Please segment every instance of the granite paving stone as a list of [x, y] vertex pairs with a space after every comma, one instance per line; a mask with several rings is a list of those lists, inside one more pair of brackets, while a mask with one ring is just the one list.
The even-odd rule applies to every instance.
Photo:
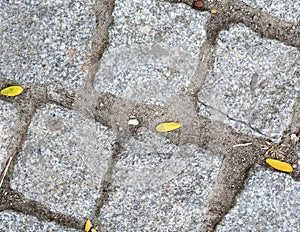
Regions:
[[22, 193], [27, 197], [45, 204], [53, 211], [67, 214], [79, 217], [88, 217], [93, 206], [99, 194], [101, 185], [102, 178], [106, 171], [114, 137], [111, 130], [92, 120], [81, 117], [78, 113], [51, 104], [47, 104], [40, 108], [35, 115], [29, 128], [25, 142], [16, 165], [14, 175], [11, 184], [12, 188]]
[[298, 193], [300, 192], [300, 183], [292, 180], [292, 178], [282, 173], [276, 173], [257, 166], [253, 170], [247, 184], [237, 200], [237, 204], [235, 206], [225, 217], [221, 224], [217, 228], [216, 232], [227, 231], [281, 231], [283, 232], [300, 231], [300, 197]]
[[[250, 134], [263, 135], [277, 141], [281, 136], [283, 131], [290, 122], [292, 110], [295, 99], [300, 94], [300, 53], [296, 48], [285, 45], [275, 40], [263, 39], [242, 24], [233, 25], [228, 31], [222, 31], [219, 36], [216, 46], [213, 51], [214, 61], [214, 66], [203, 87], [199, 101], [206, 105], [199, 104], [200, 108], [199, 113], [215, 120], [223, 121], [229, 124], [239, 131]], [[215, 109], [205, 107], [205, 105], [211, 106]]]
[[3, 169], [6, 161], [8, 157], [7, 149], [11, 140], [13, 133], [13, 128], [15, 127], [17, 119], [18, 119], [17, 109], [10, 103], [4, 102], [5, 101], [0, 101], [0, 150], [0, 166], [1, 170]]
[[202, 220], [207, 210], [206, 203], [221, 163], [221, 156], [212, 156], [206, 152], [192, 145], [188, 145], [179, 147], [172, 144], [166, 139], [146, 130], [142, 129], [136, 136], [128, 141], [119, 156], [113, 177], [112, 195], [103, 207], [99, 218], [110, 231], [198, 231], [201, 225], [198, 222]]
[[190, 77], [195, 70], [199, 53], [199, 49], [206, 36], [204, 27], [209, 17], [208, 12], [196, 12], [189, 7], [183, 4], [176, 5], [161, 1], [151, 0], [142, 1], [136, 0], [125, 0], [123, 1], [116, 1], [114, 12], [113, 11], [114, 22], [109, 30], [109, 45], [105, 52], [96, 77], [96, 90], [100, 92], [109, 92], [118, 96], [137, 101], [142, 102], [161, 104], [166, 101], [166, 98], [177, 92], [180, 88], [188, 85]]
[[275, 0], [271, 1], [267, 0], [241, 0], [241, 1], [246, 3], [255, 8], [260, 9], [264, 12], [265, 12], [282, 20], [284, 20], [292, 22], [298, 22], [300, 19], [300, 1], [288, 0]]
[[89, 42], [94, 25], [94, 15], [92, 9], [94, 1], [90, 0], [85, 2], [68, 0], [64, 1], [23, 1], [16, 0], [12, 1], [0, 1], [0, 32], [1, 36], [0, 51], [0, 61], [1, 65], [0, 74], [1, 78], [12, 79], [19, 81], [27, 81], [39, 83], [44, 83], [62, 87], [70, 87], [75, 88], [83, 85], [83, 79], [86, 75], [82, 68], [86, 60], [84, 59], [90, 50], [90, 46]]
[[12, 211], [4, 211], [0, 212], [0, 220], [1, 222], [0, 227], [0, 231], [16, 231], [20, 232], [39, 231], [44, 231], [55, 232], [59, 231], [70, 232], [78, 232], [78, 230], [64, 227], [52, 222], [39, 221], [36, 217], [28, 215], [25, 215], [21, 213], [17, 213]]
[[[300, 85], [300, 48], [296, 38], [300, 28], [300, 2], [289, 0], [244, 0], [226, 1], [204, 0], [204, 8], [193, 9], [193, 0], [87, 0], [61, 0], [33, 1], [0, 1], [0, 86], [15, 83], [26, 86], [27, 91], [16, 98], [0, 96], [0, 166], [1, 170], [9, 154], [12, 161], [0, 190], [0, 231], [82, 231], [85, 219], [90, 218], [98, 231], [292, 231], [300, 231], [300, 183], [300, 144], [290, 140], [290, 135], [300, 133], [298, 122]], [[294, 171], [290, 174], [276, 172], [265, 164], [266, 151], [261, 148], [269, 139], [276, 143], [282, 142], [284, 153], [281, 158], [293, 163]], [[181, 129], [164, 133], [155, 132], [155, 126], [164, 121], [181, 121]], [[18, 118], [17, 109], [24, 116], [18, 139], [11, 141]], [[8, 153], [8, 145], [15, 142], [14, 152]]]

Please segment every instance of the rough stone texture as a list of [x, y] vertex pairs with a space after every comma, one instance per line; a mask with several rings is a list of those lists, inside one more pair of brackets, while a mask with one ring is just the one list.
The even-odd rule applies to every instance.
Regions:
[[[191, 9], [193, 0], [168, 0], [171, 4], [164, 1], [117, 0], [108, 42], [108, 28], [112, 21], [111, 13], [114, 9], [115, 0], [97, 0], [92, 11], [92, 2], [74, 1], [48, 1], [33, 5], [33, 1], [0, 1], [0, 31], [3, 35], [0, 45], [0, 88], [14, 82], [26, 88], [26, 92], [15, 98], [0, 97], [1, 100], [14, 103], [20, 113], [18, 130], [8, 129], [15, 132], [10, 155], [12, 161], [0, 191], [0, 210], [10, 225], [17, 225], [14, 229], [18, 231], [38, 225], [58, 224], [81, 230], [87, 217], [91, 218], [97, 231], [132, 231], [141, 230], [156, 231], [213, 231], [238, 199], [238, 204], [217, 229], [225, 231], [254, 228], [254, 220], [264, 230], [285, 230], [289, 221], [298, 230], [299, 215], [297, 202], [294, 209], [291, 203], [298, 200], [300, 170], [297, 166], [291, 176], [294, 180], [269, 170], [264, 161], [266, 150], [261, 149], [268, 137], [277, 141], [283, 130], [288, 127], [282, 136], [286, 162], [299, 163], [299, 142], [296, 152], [290, 140], [290, 132], [300, 132], [299, 124], [300, 100], [294, 100], [299, 93], [299, 22], [289, 23], [271, 16], [276, 6], [290, 18], [297, 19], [299, 14], [298, 2], [274, 0], [271, 4], [264, 1], [249, 2], [256, 8], [252, 8], [240, 1], [225, 1], [205, 0], [204, 9]], [[155, 125], [167, 120], [179, 120], [183, 125], [178, 131], [156, 134]], [[37, 217], [41, 222], [35, 220], [27, 221], [21, 216], [8, 216], [10, 210]], [[250, 180], [244, 183], [249, 171], [256, 162], [266, 167], [250, 173]], [[128, 126], [128, 121], [135, 117], [140, 124]], [[197, 98], [199, 94], [200, 113], [207, 117], [197, 114]], [[169, 96], [173, 96], [162, 106], [143, 103], [163, 104]], [[292, 104], [296, 102], [291, 125]], [[103, 92], [115, 93], [120, 99], [110, 94], [99, 95]], [[234, 125], [239, 133], [224, 123]], [[259, 132], [266, 137], [254, 137]], [[246, 189], [238, 196], [245, 183]], [[267, 6], [260, 11], [261, 3]], [[249, 201], [251, 210], [245, 207]], [[218, 10], [214, 13], [210, 13], [213, 8]], [[86, 76], [82, 70], [89, 71]], [[239, 214], [230, 214], [238, 210]]]
[[194, 11], [189, 7], [182, 4], [176, 5], [160, 1], [150, 0], [143, 1], [133, 0], [126, 0], [124, 1], [116, 1], [115, 9], [113, 13], [114, 18], [114, 22], [109, 31], [109, 45], [105, 53], [96, 77], [96, 90], [100, 92], [109, 92], [118, 96], [141, 102], [162, 103], [172, 94], [176, 93], [180, 88], [188, 85], [190, 77], [196, 69], [199, 49], [205, 38], [205, 33], [204, 26], [208, 18], [208, 14]]
[[40, 221], [36, 218], [32, 216], [14, 212], [12, 211], [4, 211], [0, 212], [0, 220], [1, 222], [0, 227], [0, 231], [16, 231], [20, 232], [37, 231], [44, 231], [55, 232], [59, 231], [70, 232], [78, 232], [78, 230], [73, 229], [64, 227], [52, 222], [46, 222]]
[[212, 156], [191, 145], [179, 147], [172, 144], [166, 139], [142, 129], [135, 137], [130, 139], [119, 155], [114, 174], [111, 189], [112, 193], [111, 196], [102, 209], [99, 218], [110, 231], [199, 231], [200, 226], [199, 221], [202, 221], [207, 210], [206, 205], [207, 200], [212, 188], [216, 174], [220, 168], [221, 160], [219, 156]]
[[265, 0], [241, 0], [241, 1], [246, 3], [255, 8], [261, 9], [265, 12], [277, 17], [283, 20], [294, 22], [299, 22], [300, 18], [300, 1], [288, 0], [277, 0], [273, 1]]
[[22, 193], [27, 197], [45, 204], [54, 211], [63, 213], [79, 217], [85, 217], [89, 216], [99, 194], [101, 186], [100, 185], [102, 178], [106, 171], [109, 157], [111, 153], [111, 144], [113, 141], [112, 131], [97, 123], [88, 119], [81, 117], [78, 113], [53, 105], [47, 105], [39, 109], [33, 119], [28, 131], [26, 140], [15, 168], [13, 179], [11, 184], [12, 188]]
[[8, 155], [7, 150], [13, 134], [13, 129], [15, 126], [16, 121], [18, 118], [17, 111], [15, 107], [11, 104], [3, 101], [0, 101], [0, 166], [1, 170], [3, 169]]
[[300, 231], [300, 198], [299, 194], [300, 188], [300, 183], [294, 181], [288, 176], [282, 173], [275, 173], [257, 166], [252, 172], [250, 177], [244, 189], [238, 198], [236, 206], [227, 214], [222, 222], [217, 228], [216, 232], [229, 231], [284, 231], [282, 232], [296, 231]]
[[14, 79], [20, 81], [27, 81], [41, 83], [51, 84], [62, 87], [77, 87], [83, 84], [82, 80], [85, 76], [82, 66], [90, 49], [89, 41], [92, 31], [94, 23], [94, 17], [92, 9], [94, 1], [90, 0], [83, 3], [79, 1], [72, 1], [68, 0], [64, 1], [57, 1], [0, 1], [0, 33], [2, 37], [0, 45], [0, 61], [1, 65], [0, 74], [1, 78]]
[[[227, 31], [222, 31], [219, 36], [215, 49], [213, 50], [214, 62], [214, 68], [208, 77], [202, 90], [202, 94], [198, 100], [218, 110], [207, 108], [201, 104], [199, 113], [203, 115], [217, 120], [224, 121], [244, 133], [263, 135], [275, 140], [279, 139], [283, 131], [290, 122], [293, 104], [300, 91], [300, 53], [296, 48], [285, 45], [277, 41], [263, 39], [241, 24], [233, 26]], [[252, 128], [257, 128], [260, 133], [256, 133]], [[230, 120], [226, 115], [234, 119]]]

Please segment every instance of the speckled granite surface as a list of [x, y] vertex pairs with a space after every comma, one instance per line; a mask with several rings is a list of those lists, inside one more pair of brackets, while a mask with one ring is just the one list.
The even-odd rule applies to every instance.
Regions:
[[[205, 1], [202, 9], [194, 9], [192, 0], [177, 1], [135, 0], [115, 1], [0, 1], [0, 89], [10, 85], [21, 85], [25, 91], [18, 97], [0, 96], [0, 166], [2, 170], [0, 200], [0, 231], [83, 231], [85, 219], [91, 218], [96, 231], [300, 231], [299, 204], [299, 143], [292, 144], [288, 137], [299, 132], [300, 54], [299, 34], [300, 2], [290, 0], [280, 1]], [[266, 141], [285, 144], [283, 160], [294, 165], [295, 169], [291, 175], [277, 172], [264, 163]], [[154, 123], [163, 121], [183, 120], [182, 128], [168, 133], [156, 133]], [[236, 204], [229, 203], [236, 198]], [[134, 119], [134, 124], [127, 123]]]

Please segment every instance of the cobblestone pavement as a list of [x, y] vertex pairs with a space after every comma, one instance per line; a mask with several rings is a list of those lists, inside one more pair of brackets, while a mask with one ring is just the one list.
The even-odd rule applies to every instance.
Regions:
[[[151, 0], [90, 0], [86, 1], [68, 0], [33, 1], [33, 0], [0, 1], [0, 89], [17, 84], [25, 90], [19, 95], [14, 97], [0, 95], [0, 218], [0, 231], [84, 231], [85, 220], [90, 218], [96, 231], [300, 231], [300, 161], [300, 148], [298, 140], [300, 136], [300, 1], [288, 0], [235, 1]], [[293, 171], [289, 173], [279, 172], [266, 164], [265, 158], [279, 159], [292, 165]], [[165, 121], [180, 121], [181, 129], [158, 134], [154, 127]]]

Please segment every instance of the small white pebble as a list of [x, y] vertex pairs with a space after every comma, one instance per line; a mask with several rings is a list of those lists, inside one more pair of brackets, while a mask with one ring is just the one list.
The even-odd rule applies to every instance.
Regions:
[[132, 125], [135, 126], [139, 125], [139, 121], [136, 119], [131, 119], [128, 121], [128, 125]]
[[291, 134], [291, 137], [290, 138], [293, 143], [295, 143], [299, 140], [299, 136], [298, 138], [296, 134]]
[[295, 139], [297, 137], [296, 134], [291, 134], [291, 140]]

